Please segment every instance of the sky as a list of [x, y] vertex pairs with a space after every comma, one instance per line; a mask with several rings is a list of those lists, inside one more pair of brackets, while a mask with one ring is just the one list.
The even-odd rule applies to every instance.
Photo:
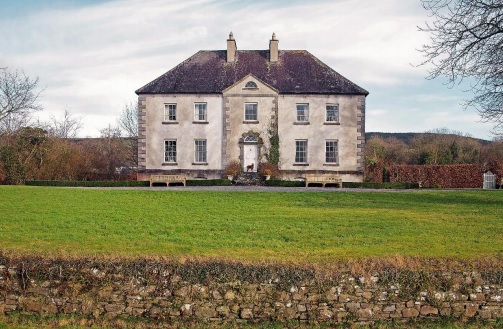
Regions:
[[424, 26], [430, 19], [418, 0], [313, 0], [309, 1], [219, 0], [0, 0], [0, 67], [22, 70], [30, 77], [38, 77], [42, 92], [40, 102], [44, 109], [37, 114], [41, 120], [62, 116], [65, 110], [82, 119], [83, 126], [79, 133], [80, 137], [98, 137], [101, 129], [116, 124], [125, 104], [138, 100], [134, 91], [171, 69], [200, 50], [215, 50], [226, 49], [226, 39], [232, 30], [238, 50], [267, 49], [273, 31], [279, 40], [279, 48], [285, 50], [305, 49], [350, 80], [369, 91], [366, 105], [366, 132], [423, 132], [441, 128], [462, 132], [478, 138], [492, 139], [492, 124], [480, 122], [478, 114], [472, 109], [464, 110], [461, 103], [471, 95], [466, 92], [466, 86], [447, 87], [445, 79], [426, 80], [427, 66], [417, 66], [423, 59], [418, 49], [430, 40], [428, 34], [419, 31], [417, 26]]

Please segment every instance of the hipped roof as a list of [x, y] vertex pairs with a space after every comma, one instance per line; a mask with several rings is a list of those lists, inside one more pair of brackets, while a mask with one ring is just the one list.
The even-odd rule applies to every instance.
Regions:
[[334, 94], [369, 95], [367, 91], [344, 77], [322, 62], [306, 50], [280, 50], [278, 62], [269, 62], [269, 50], [236, 50], [236, 62], [226, 63], [226, 50], [218, 50], [216, 51], [200, 51], [177, 66], [136, 91], [137, 94], [165, 94], [188, 93], [222, 93], [223, 90], [244, 78], [247, 74], [251, 74], [276, 89], [280, 94]]

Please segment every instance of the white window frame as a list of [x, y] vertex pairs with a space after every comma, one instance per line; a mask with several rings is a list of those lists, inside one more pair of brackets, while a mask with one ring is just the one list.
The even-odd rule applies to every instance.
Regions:
[[[300, 122], [304, 123], [305, 122], [309, 122], [309, 104], [307, 103], [299, 103], [297, 104], [296, 105], [296, 122]], [[300, 114], [300, 111], [302, 111], [302, 114]]]
[[196, 102], [198, 103], [194, 103], [194, 121], [201, 122], [207, 122], [207, 103], [205, 102]]
[[194, 162], [197, 163], [207, 163], [207, 140], [205, 139], [195, 139], [194, 142]]
[[[308, 141], [307, 139], [303, 139], [301, 140], [295, 140], [295, 163], [305, 164], [308, 163]], [[301, 147], [305, 149], [301, 150]]]
[[[340, 118], [339, 105], [334, 103], [332, 104], [326, 104], [326, 110], [325, 117], [325, 121], [331, 123], [339, 123]], [[335, 107], [334, 117], [330, 116], [329, 116], [329, 107]]]
[[[177, 161], [177, 140], [175, 139], [168, 139], [164, 140], [164, 162], [167, 163], [176, 163]], [[170, 144], [171, 142], [171, 146], [172, 148], [174, 144], [174, 150], [172, 149], [168, 151], [168, 144]]]
[[[258, 103], [256, 102], [248, 102], [244, 104], [244, 121], [258, 121]], [[247, 113], [247, 106], [253, 106], [251, 105], [255, 105], [255, 118], [249, 118], [250, 116], [251, 115]], [[253, 110], [252, 108], [251, 110]]]
[[[333, 140], [326, 140], [325, 143], [325, 163], [330, 164], [338, 164], [339, 162], [338, 140], [331, 139]], [[332, 151], [331, 147], [332, 148], [334, 149]]]
[[164, 104], [165, 108], [164, 115], [164, 121], [172, 122], [176, 122], [177, 120], [177, 104], [175, 103], [168, 103]]

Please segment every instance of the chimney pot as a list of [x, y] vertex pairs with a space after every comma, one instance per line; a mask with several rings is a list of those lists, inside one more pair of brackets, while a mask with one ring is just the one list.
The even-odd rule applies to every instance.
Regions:
[[235, 38], [234, 40], [233, 34], [231, 31], [227, 40], [227, 61], [228, 63], [233, 62], [235, 62], [235, 57], [237, 48]]
[[279, 41], [276, 37], [275, 33], [273, 33], [269, 44], [270, 62], [277, 62], [278, 60], [279, 54], [278, 45]]

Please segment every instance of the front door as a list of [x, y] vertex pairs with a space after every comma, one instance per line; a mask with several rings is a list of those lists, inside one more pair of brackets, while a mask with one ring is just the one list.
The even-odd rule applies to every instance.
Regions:
[[244, 144], [244, 156], [243, 169], [246, 173], [248, 171], [251, 172], [257, 172], [258, 162], [258, 144]]

